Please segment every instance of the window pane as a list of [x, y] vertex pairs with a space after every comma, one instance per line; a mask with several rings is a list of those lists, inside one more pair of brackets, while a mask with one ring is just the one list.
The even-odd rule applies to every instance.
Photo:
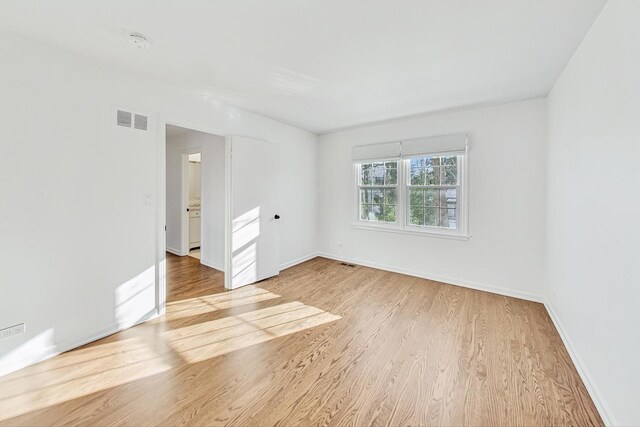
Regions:
[[371, 192], [371, 201], [370, 203], [378, 204], [382, 204], [384, 201], [384, 190], [380, 188], [374, 188], [370, 190]]
[[415, 158], [409, 160], [410, 170], [410, 181], [411, 185], [458, 185], [457, 156], [448, 156], [446, 157], [435, 157]]
[[449, 228], [449, 223], [448, 210], [446, 209], [439, 209], [438, 216], [438, 226], [439, 226], [443, 228]]
[[390, 205], [395, 205], [397, 200], [396, 193], [396, 189], [385, 189], [384, 192], [385, 196], [384, 201], [385, 204]]
[[432, 167], [427, 167], [425, 170], [425, 185], [439, 185], [440, 183], [440, 167], [436, 166]]
[[424, 209], [423, 207], [415, 206], [410, 206], [409, 211], [409, 223], [413, 225], [424, 225]]
[[384, 208], [384, 221], [387, 222], [395, 222], [396, 220], [396, 206], [394, 205], [385, 205]]
[[424, 225], [427, 226], [436, 226], [438, 221], [438, 217], [439, 209], [437, 208], [425, 208], [424, 211], [425, 216]]
[[445, 212], [446, 212], [445, 219], [441, 222], [441, 226], [446, 228], [453, 229], [457, 229], [457, 215], [456, 217], [457, 209], [457, 189], [453, 188], [448, 188], [450, 189], [441, 190], [445, 193], [446, 205], [441, 205], [442, 208], [446, 207]]
[[385, 180], [385, 185], [396, 185], [397, 183], [397, 170], [396, 165], [397, 164], [393, 163], [394, 168], [388, 168], [386, 169]]
[[441, 201], [440, 206], [442, 207], [455, 208], [457, 203], [457, 188], [449, 188], [440, 190], [441, 196]]
[[454, 166], [448, 166], [444, 167], [444, 171], [443, 182], [444, 185], [457, 185], [458, 180], [457, 173], [457, 166], [453, 165]]
[[452, 229], [458, 229], [457, 189], [460, 184], [458, 164], [459, 156], [452, 155], [448, 156], [438, 156], [409, 159], [406, 164], [409, 168], [409, 177], [406, 188], [408, 200], [407, 205], [407, 223], [411, 225]]
[[438, 206], [438, 204], [439, 190], [435, 189], [427, 189], [426, 188], [425, 193], [424, 205], [428, 207], [433, 207]]
[[374, 185], [384, 185], [385, 169], [384, 163], [373, 163], [372, 170], [371, 184]]
[[412, 206], [417, 206], [422, 207], [424, 204], [424, 190], [422, 189], [410, 189], [409, 200], [409, 204]]
[[[409, 188], [409, 208], [408, 222], [412, 225], [418, 225], [451, 229], [457, 229], [457, 188], [435, 189], [436, 188], [419, 189]], [[424, 206], [415, 205], [412, 203], [418, 203], [423, 199]]]
[[366, 185], [370, 184], [370, 177], [371, 165], [372, 164], [369, 163], [365, 164], [361, 164], [360, 169], [360, 182], [362, 185]]
[[371, 220], [378, 221], [382, 221], [384, 212], [382, 204], [373, 204], [375, 205], [371, 205], [371, 210], [369, 215], [369, 219]]
[[446, 157], [442, 157], [442, 163], [443, 165], [452, 166], [456, 166], [457, 164], [457, 157], [455, 156], [448, 156]]
[[397, 185], [398, 162], [393, 161], [385, 162], [365, 163], [360, 165], [360, 172], [359, 181], [360, 185], [369, 186], [369, 185], [378, 186], [393, 186]]
[[424, 185], [425, 178], [424, 169], [419, 168], [415, 168], [411, 167], [410, 177], [411, 185]]
[[397, 189], [388, 187], [397, 185], [398, 177], [398, 162], [394, 161], [388, 161], [386, 162], [375, 162], [361, 165], [361, 172], [360, 176], [361, 184], [364, 188], [359, 188], [359, 218], [364, 221], [379, 222], [387, 222], [391, 223], [396, 222], [397, 208]]
[[440, 209], [440, 227], [451, 229], [456, 229], [457, 225], [456, 210], [454, 209]]
[[390, 162], [385, 162], [385, 167], [388, 169], [397, 169], [398, 165], [398, 162], [396, 161], [388, 161]]
[[435, 158], [429, 157], [424, 157], [422, 158], [414, 158], [410, 160], [412, 169], [413, 168], [422, 168], [422, 169], [433, 166], [438, 164], [440, 164], [435, 162]]

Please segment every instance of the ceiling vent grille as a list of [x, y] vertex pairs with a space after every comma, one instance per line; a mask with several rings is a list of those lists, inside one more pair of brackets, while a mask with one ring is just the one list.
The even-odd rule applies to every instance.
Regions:
[[146, 131], [147, 129], [147, 124], [148, 120], [147, 116], [136, 114], [135, 115], [134, 124], [134, 128], [139, 130], [143, 130]]
[[131, 128], [132, 122], [132, 113], [130, 112], [125, 111], [121, 110], [117, 110], [117, 125], [125, 127]]

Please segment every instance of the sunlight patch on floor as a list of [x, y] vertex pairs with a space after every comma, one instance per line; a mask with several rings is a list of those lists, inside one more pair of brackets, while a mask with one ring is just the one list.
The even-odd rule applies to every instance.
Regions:
[[[68, 352], [4, 377], [0, 378], [0, 421], [9, 420], [27, 413], [62, 404], [78, 398], [170, 371], [175, 366], [181, 366], [184, 362], [195, 363], [341, 319], [341, 317], [322, 310], [296, 301], [234, 315], [163, 332], [152, 341], [146, 340], [142, 337], [135, 337], [93, 345]], [[229, 309], [275, 299], [281, 296], [255, 286], [249, 286], [233, 291], [168, 303], [166, 319], [187, 317], [219, 310]]]
[[338, 320], [340, 316], [334, 315], [318, 308], [306, 305], [300, 302], [292, 302], [181, 328], [165, 332], [165, 336], [174, 350], [190, 363], [194, 363], [261, 343], [310, 328]]
[[280, 296], [266, 290], [253, 286], [248, 286], [243, 288], [218, 294], [199, 297], [168, 303], [166, 317], [169, 320], [174, 320], [237, 307], [248, 304], [279, 298]]

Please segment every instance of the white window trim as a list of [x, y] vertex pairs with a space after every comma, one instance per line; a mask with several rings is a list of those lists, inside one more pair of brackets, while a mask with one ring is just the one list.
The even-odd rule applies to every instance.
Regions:
[[406, 217], [407, 209], [407, 185], [408, 169], [407, 165], [410, 159], [381, 159], [375, 161], [398, 161], [398, 167], [396, 223], [389, 223], [360, 220], [360, 185], [359, 181], [360, 173], [360, 163], [354, 163], [353, 168], [354, 184], [352, 188], [354, 192], [354, 211], [352, 228], [356, 229], [395, 233], [408, 235], [425, 236], [458, 240], [470, 240], [468, 225], [469, 221], [468, 214], [468, 166], [469, 160], [468, 149], [463, 152], [451, 153], [428, 153], [423, 157], [436, 156], [441, 156], [445, 154], [458, 154], [458, 170], [460, 183], [458, 187], [459, 191], [458, 200], [458, 219], [461, 226], [455, 230], [436, 227], [409, 225]]

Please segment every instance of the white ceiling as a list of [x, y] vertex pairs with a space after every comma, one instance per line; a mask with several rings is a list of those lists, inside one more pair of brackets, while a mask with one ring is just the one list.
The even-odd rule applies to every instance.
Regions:
[[[197, 89], [214, 98], [317, 133], [375, 121], [464, 106], [529, 98], [546, 95], [607, 0], [221, 0], [217, 1], [97, 0], [3, 0], [0, 15], [0, 27], [77, 53], [150, 75], [168, 82]], [[139, 31], [152, 39], [152, 47], [146, 51], [133, 47], [126, 38], [129, 31]]]

